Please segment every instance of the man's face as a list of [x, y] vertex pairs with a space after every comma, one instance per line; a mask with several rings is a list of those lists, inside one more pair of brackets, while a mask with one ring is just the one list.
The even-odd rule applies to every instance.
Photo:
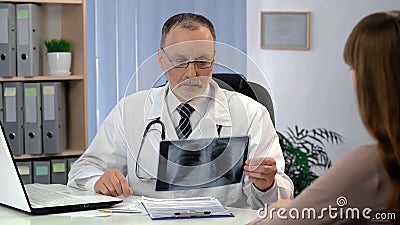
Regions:
[[207, 87], [211, 78], [214, 66], [215, 54], [214, 46], [215, 44], [211, 33], [208, 28], [204, 26], [200, 26], [199, 29], [194, 30], [190, 30], [179, 27], [173, 27], [166, 36], [163, 49], [159, 50], [158, 55], [160, 66], [165, 72], [170, 86], [176, 96], [182, 101], [186, 101], [203, 93]]

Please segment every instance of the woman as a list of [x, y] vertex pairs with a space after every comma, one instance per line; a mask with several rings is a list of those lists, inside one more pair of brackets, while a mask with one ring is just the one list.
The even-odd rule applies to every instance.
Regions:
[[318, 179], [295, 199], [280, 210], [266, 207], [263, 211], [259, 210], [259, 217], [267, 219], [258, 219], [250, 224], [371, 224], [384, 221], [399, 224], [400, 216], [400, 65], [400, 11], [375, 13], [366, 17], [359, 22], [353, 30], [348, 39], [344, 51], [344, 60], [352, 69], [353, 86], [356, 92], [361, 118], [370, 135], [378, 142], [374, 145], [362, 146], [350, 151], [344, 158], [340, 160], [323, 176]]

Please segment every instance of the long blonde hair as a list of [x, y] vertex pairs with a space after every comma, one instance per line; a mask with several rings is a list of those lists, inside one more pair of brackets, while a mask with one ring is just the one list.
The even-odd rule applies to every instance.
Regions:
[[351, 66], [355, 73], [356, 83], [356, 91], [361, 118], [369, 133], [377, 140], [382, 161], [390, 177], [392, 189], [389, 200], [388, 210], [393, 210], [398, 216], [400, 212], [400, 65], [400, 11], [385, 12], [375, 13], [364, 18], [355, 26], [348, 39], [344, 51], [344, 56], [345, 62]]

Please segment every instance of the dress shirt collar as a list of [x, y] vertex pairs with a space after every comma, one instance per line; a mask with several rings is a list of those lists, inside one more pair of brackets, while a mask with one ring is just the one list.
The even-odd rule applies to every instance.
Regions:
[[[208, 86], [205, 91], [204, 94], [191, 100], [185, 103], [187, 103], [191, 105], [195, 110], [195, 112], [201, 115], [204, 115], [207, 109], [207, 105], [211, 98], [210, 97], [210, 87]], [[165, 100], [167, 104], [169, 114], [171, 115], [176, 111], [178, 106], [183, 103], [175, 96], [172, 91], [170, 87], [168, 87], [166, 95]]]
[[[216, 82], [211, 79], [209, 86], [206, 91], [210, 97], [210, 101], [206, 107], [200, 107], [206, 98], [198, 98], [204, 100], [202, 101], [194, 102], [193, 107], [198, 112], [204, 115], [204, 110], [207, 110], [208, 107], [214, 107], [214, 110], [210, 111], [208, 116], [213, 119], [217, 125], [228, 126], [232, 126], [231, 115], [230, 117], [229, 106], [228, 101], [224, 92], [218, 85]], [[169, 114], [169, 108], [172, 110], [176, 110], [176, 107], [181, 103], [178, 99], [172, 100], [171, 104], [168, 108], [167, 105], [169, 100], [166, 98], [170, 92], [170, 87], [168, 83], [165, 86], [157, 88], [153, 88], [149, 90], [147, 99], [145, 104], [151, 104], [150, 110], [148, 114], [147, 119], [152, 120], [161, 117], [163, 109], [166, 107]], [[173, 93], [171, 96], [174, 97]]]

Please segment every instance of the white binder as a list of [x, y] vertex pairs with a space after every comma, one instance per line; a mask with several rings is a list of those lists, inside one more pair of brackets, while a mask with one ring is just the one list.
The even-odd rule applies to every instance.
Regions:
[[16, 76], [16, 70], [17, 66], [16, 59], [16, 27], [15, 4], [9, 3], [0, 3], [0, 77], [12, 77]]
[[17, 4], [16, 8], [17, 12], [17, 69], [17, 76], [38, 76], [41, 72], [41, 58], [40, 54], [42, 22], [42, 12], [40, 7], [41, 6], [29, 3], [27, 4]]

